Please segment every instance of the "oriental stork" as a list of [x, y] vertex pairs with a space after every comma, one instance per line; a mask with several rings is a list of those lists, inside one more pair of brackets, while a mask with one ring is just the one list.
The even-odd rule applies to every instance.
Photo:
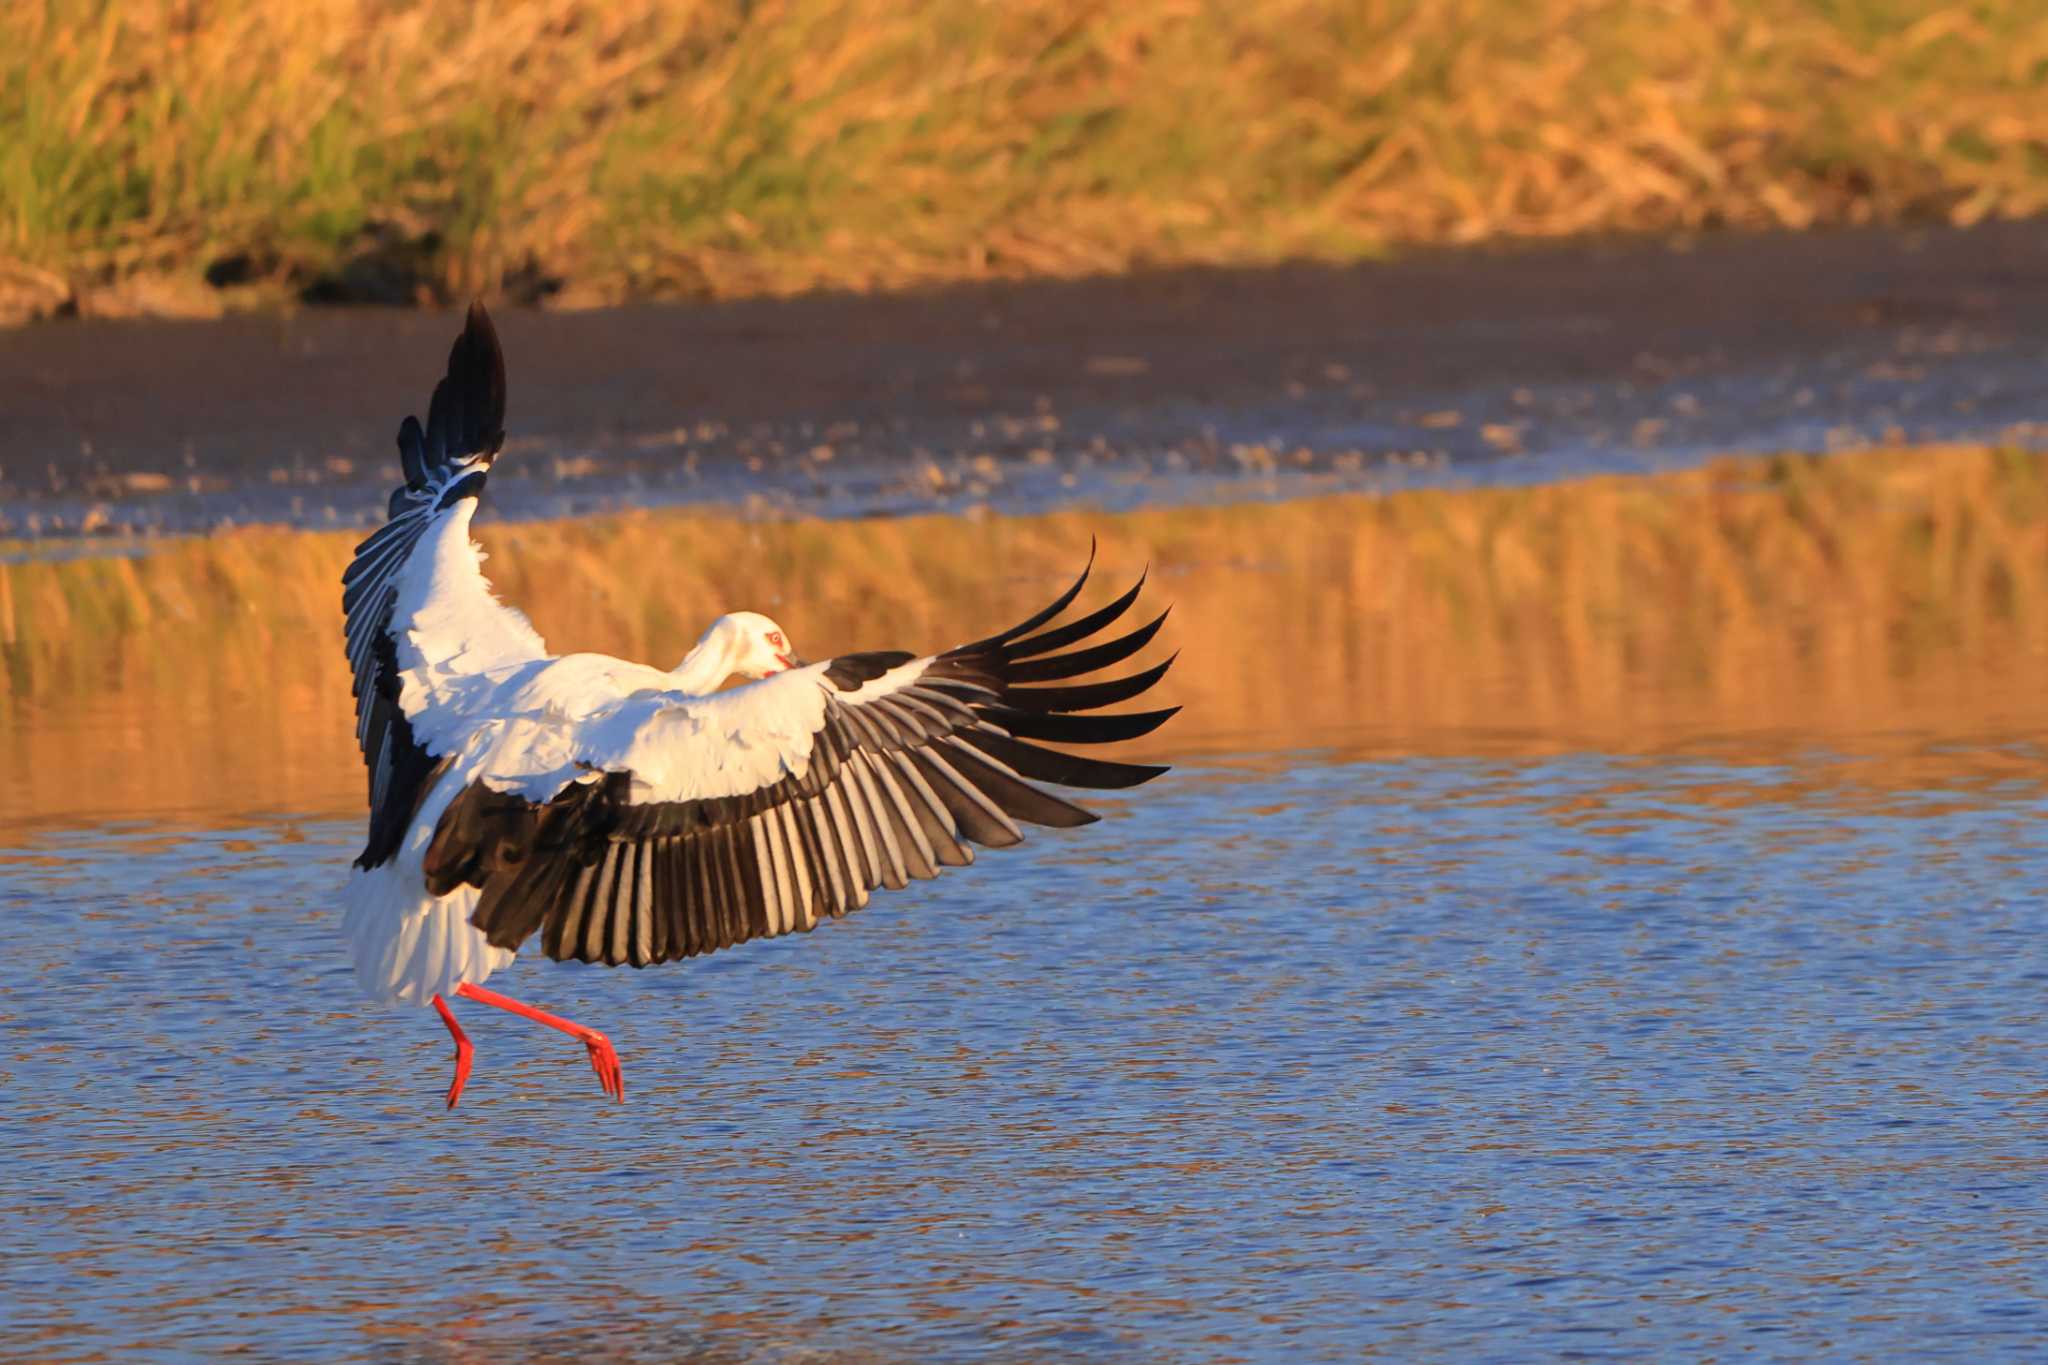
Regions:
[[617, 1053], [604, 1034], [483, 988], [534, 933], [551, 959], [643, 967], [800, 930], [860, 908], [877, 887], [897, 888], [973, 860], [973, 848], [1016, 845], [1023, 823], [1072, 828], [1098, 817], [1033, 783], [1108, 789], [1136, 786], [1166, 769], [1078, 756], [1039, 743], [1102, 743], [1148, 734], [1177, 710], [1087, 715], [1147, 691], [1173, 660], [1113, 680], [1072, 681], [1138, 653], [1165, 617], [1110, 639], [1092, 640], [1132, 607], [1143, 581], [1097, 611], [1048, 627], [1078, 596], [1088, 572], [1047, 608], [1009, 630], [937, 653], [865, 651], [805, 665], [777, 623], [752, 611], [721, 615], [671, 671], [591, 653], [553, 656], [524, 616], [496, 600], [469, 528], [502, 437], [506, 390], [502, 354], [487, 312], [473, 305], [422, 423], [407, 416], [397, 434], [405, 482], [391, 493], [387, 523], [359, 544], [343, 581], [346, 643], [369, 789], [368, 836], [344, 890], [344, 929], [359, 986], [374, 1001], [434, 1006], [456, 1043], [451, 1109], [471, 1072], [472, 1047], [449, 1006], [458, 997], [518, 1013], [582, 1041], [606, 1094], [624, 1099]]

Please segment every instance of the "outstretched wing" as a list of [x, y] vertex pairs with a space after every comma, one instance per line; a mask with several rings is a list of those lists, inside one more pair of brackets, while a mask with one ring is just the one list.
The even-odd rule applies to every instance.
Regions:
[[589, 753], [591, 772], [539, 803], [477, 782], [451, 803], [424, 857], [428, 889], [441, 895], [465, 883], [483, 888], [473, 919], [494, 946], [515, 947], [538, 930], [551, 958], [643, 966], [798, 930], [861, 907], [876, 887], [897, 888], [973, 861], [973, 845], [1003, 847], [1019, 843], [1024, 823], [1070, 828], [1099, 818], [1034, 783], [1105, 789], [1132, 787], [1167, 771], [1162, 767], [1103, 761], [1043, 745], [1100, 743], [1146, 735], [1179, 708], [1120, 715], [1087, 714], [1147, 691], [1173, 661], [1107, 682], [1067, 681], [1127, 658], [1152, 640], [1165, 615], [1127, 634], [1066, 653], [1125, 614], [1144, 583], [1074, 623], [1032, 635], [1074, 601], [1087, 573], [1051, 607], [1007, 632], [930, 657], [894, 652], [847, 655], [721, 694], [654, 710], [623, 741]]
[[403, 674], [426, 657], [449, 654], [449, 642], [430, 637], [460, 634], [480, 661], [511, 654], [539, 655], [545, 649], [524, 618], [496, 603], [480, 573], [480, 557], [468, 540], [468, 525], [490, 466], [502, 443], [506, 385], [502, 353], [491, 321], [480, 304], [471, 306], [464, 329], [451, 348], [446, 375], [434, 388], [426, 424], [406, 416], [397, 437], [406, 482], [391, 493], [387, 524], [361, 542], [343, 578], [346, 651], [353, 672], [359, 742], [368, 770], [370, 818], [368, 841], [357, 865], [373, 867], [393, 857], [435, 764], [438, 747], [415, 733], [419, 699], [408, 713]]

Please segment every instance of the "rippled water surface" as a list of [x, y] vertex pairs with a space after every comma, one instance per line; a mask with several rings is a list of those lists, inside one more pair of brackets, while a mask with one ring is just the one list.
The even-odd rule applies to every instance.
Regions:
[[665, 970], [605, 972], [524, 960], [496, 984], [610, 1031], [624, 1057], [629, 1102], [606, 1104], [576, 1045], [512, 1017], [466, 1007], [478, 1068], [460, 1110], [442, 1111], [451, 1049], [432, 1013], [360, 1007], [335, 935], [334, 890], [358, 836], [353, 822], [257, 822], [224, 831], [150, 827], [22, 836], [0, 870], [9, 933], [0, 1050], [0, 1353], [56, 1361], [133, 1354], [324, 1359], [1352, 1359], [1371, 1350], [1480, 1357], [2011, 1354], [2039, 1344], [2044, 1228], [2043, 789], [2008, 777], [1874, 781], [1852, 761], [1726, 765], [1689, 759], [1349, 760], [1306, 754], [1180, 771], [1078, 835], [1045, 837], [818, 931]]

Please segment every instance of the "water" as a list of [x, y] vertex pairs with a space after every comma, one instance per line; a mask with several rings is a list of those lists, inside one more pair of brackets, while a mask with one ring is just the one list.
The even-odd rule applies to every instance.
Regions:
[[604, 1102], [577, 1046], [515, 1018], [465, 1006], [478, 1064], [461, 1109], [442, 1111], [451, 1050], [432, 1013], [363, 1008], [335, 938], [334, 887], [360, 833], [352, 820], [202, 820], [20, 836], [0, 873], [11, 938], [0, 1050], [0, 1353], [34, 1359], [257, 1357], [330, 1360], [1022, 1359], [1349, 1360], [1371, 1352], [1473, 1359], [2016, 1355], [2043, 1332], [2044, 999], [2037, 891], [2048, 874], [2048, 787], [1956, 752], [1922, 751], [1907, 765], [1799, 753], [1772, 761], [1578, 754], [1498, 760], [1286, 754], [1177, 771], [1081, 833], [1046, 836], [808, 935], [641, 974], [525, 961], [493, 983], [608, 1030], [622, 1051], [629, 1102]]

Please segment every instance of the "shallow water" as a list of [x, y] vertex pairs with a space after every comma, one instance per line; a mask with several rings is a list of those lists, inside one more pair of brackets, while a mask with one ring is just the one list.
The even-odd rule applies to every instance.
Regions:
[[577, 1047], [520, 1020], [466, 1007], [478, 1068], [460, 1110], [442, 1111], [450, 1047], [431, 1013], [360, 1008], [335, 936], [334, 888], [360, 834], [354, 821], [212, 820], [20, 836], [0, 871], [11, 967], [1, 1010], [0, 1352], [56, 1361], [110, 1354], [372, 1360], [567, 1359], [1353, 1359], [1370, 1352], [1467, 1358], [2014, 1354], [2038, 1343], [2048, 1227], [2039, 888], [2048, 872], [2048, 790], [1933, 748], [1905, 767], [1807, 754], [1770, 763], [1584, 754], [1508, 760], [1281, 755], [1180, 770], [1078, 834], [1046, 837], [803, 936], [644, 974], [525, 961], [492, 983], [609, 1030], [623, 1053], [629, 1102], [606, 1104]]

